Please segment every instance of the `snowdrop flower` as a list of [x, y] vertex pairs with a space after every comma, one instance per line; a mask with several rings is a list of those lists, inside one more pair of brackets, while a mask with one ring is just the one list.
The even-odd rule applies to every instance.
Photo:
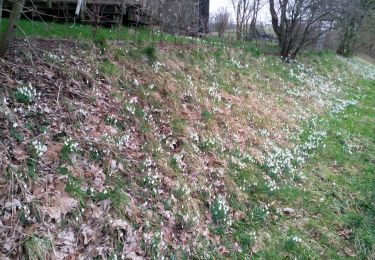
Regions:
[[43, 155], [47, 150], [47, 146], [44, 145], [40, 142], [36, 140], [35, 139], [32, 143], [32, 145], [36, 153], [36, 154], [39, 158], [43, 156]]

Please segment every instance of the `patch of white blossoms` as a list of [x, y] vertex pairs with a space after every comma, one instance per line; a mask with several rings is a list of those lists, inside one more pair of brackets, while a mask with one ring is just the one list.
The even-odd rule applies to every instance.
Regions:
[[341, 112], [347, 108], [347, 107], [357, 105], [358, 101], [354, 100], [344, 100], [338, 99], [336, 103], [333, 106], [330, 111], [332, 115], [337, 114]]
[[132, 97], [126, 104], [125, 106], [128, 112], [132, 115], [134, 115], [136, 110], [136, 105], [138, 102], [138, 98], [136, 97]]
[[72, 139], [71, 137], [67, 137], [64, 141], [63, 146], [64, 144], [65, 149], [70, 153], [75, 152], [79, 150], [79, 144]]
[[352, 69], [354, 71], [362, 75], [363, 77], [368, 79], [375, 80], [375, 69], [373, 65], [365, 62], [363, 60], [362, 62], [357, 59], [350, 59], [339, 56], [337, 56], [338, 58], [339, 59], [349, 65]]
[[215, 224], [220, 225], [224, 225], [229, 227], [232, 225], [232, 221], [231, 217], [229, 213], [230, 210], [226, 200], [224, 196], [220, 195], [214, 199], [210, 207], [212, 220], [213, 220]]
[[144, 168], [143, 170], [146, 174], [146, 175], [143, 179], [144, 184], [149, 190], [155, 194], [159, 194], [161, 190], [160, 191], [161, 183], [161, 175], [156, 167], [154, 162], [151, 158], [147, 158], [143, 163]]
[[208, 94], [217, 101], [221, 101], [222, 97], [221, 93], [219, 91], [219, 87], [218, 83], [214, 82], [213, 83], [208, 89]]
[[37, 157], [41, 158], [43, 155], [47, 150], [47, 146], [38, 141], [39, 140], [35, 140], [32, 142], [32, 146], [37, 156]]
[[237, 166], [238, 168], [242, 170], [246, 168], [249, 164], [255, 162], [253, 158], [250, 154], [246, 153], [247, 152], [243, 153], [239, 152], [231, 156], [231, 162], [232, 164]]
[[126, 134], [124, 134], [120, 136], [111, 136], [106, 133], [104, 133], [102, 137], [102, 140], [111, 145], [115, 145], [116, 146], [120, 149], [130, 140], [130, 135]]
[[302, 239], [297, 236], [294, 236], [291, 238], [293, 242], [298, 243], [302, 242]]
[[191, 190], [189, 186], [185, 184], [181, 184], [178, 182], [176, 186], [176, 188], [174, 192], [177, 197], [186, 198], [184, 199], [191, 200], [191, 195], [190, 197], [191, 191]]
[[280, 177], [285, 174], [294, 174], [299, 166], [304, 163], [309, 156], [312, 151], [316, 150], [326, 135], [326, 131], [314, 130], [308, 136], [306, 141], [301, 144], [296, 145], [293, 149], [283, 149], [272, 143], [270, 143], [271, 147], [271, 151], [267, 154], [263, 164], [267, 170], [270, 175], [274, 177]]
[[165, 66], [165, 64], [158, 61], [157, 61], [153, 63], [153, 66], [152, 66], [155, 72], [155, 73], [159, 73], [160, 69]]
[[18, 97], [19, 101], [24, 101], [22, 102], [29, 103], [35, 101], [35, 99], [39, 98], [41, 94], [40, 92], [38, 93], [34, 87], [33, 87], [30, 82], [28, 86], [24, 86], [17, 88], [17, 92], [16, 94]]

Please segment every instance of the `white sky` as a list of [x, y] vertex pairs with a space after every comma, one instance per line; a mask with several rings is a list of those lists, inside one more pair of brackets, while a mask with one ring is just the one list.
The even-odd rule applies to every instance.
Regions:
[[210, 12], [211, 14], [215, 14], [219, 9], [225, 7], [229, 10], [230, 9], [232, 9], [230, 2], [230, 0], [210, 0]]
[[[231, 20], [234, 21], [234, 14], [233, 8], [231, 2], [231, 0], [210, 0], [210, 15], [213, 16], [218, 10], [222, 8], [226, 8], [232, 15]], [[270, 16], [268, 6], [264, 6], [260, 11], [259, 17], [259, 21], [270, 23]]]

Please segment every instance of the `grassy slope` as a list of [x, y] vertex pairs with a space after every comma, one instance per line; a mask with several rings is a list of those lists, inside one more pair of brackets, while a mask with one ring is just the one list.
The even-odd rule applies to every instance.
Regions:
[[[302, 215], [297, 219], [284, 219], [268, 228], [274, 240], [266, 245], [266, 249], [260, 254], [261, 258], [295, 257], [304, 259], [315, 258], [327, 258], [334, 259], [346, 256], [356, 256], [360, 258], [374, 257], [375, 232], [373, 228], [375, 212], [374, 193], [375, 178], [374, 173], [374, 151], [375, 147], [374, 122], [374, 81], [360, 80], [361, 96], [358, 106], [351, 107], [335, 118], [325, 117], [326, 121], [322, 127], [329, 131], [324, 141], [325, 146], [318, 148], [317, 152], [302, 169], [308, 177], [302, 186], [285, 188], [276, 195], [274, 199], [284, 201]], [[302, 238], [302, 243], [290, 243], [288, 237], [296, 234]], [[351, 95], [359, 95], [356, 91], [351, 91]]]
[[[36, 138], [45, 143], [49, 149], [58, 147], [59, 159], [49, 166], [64, 176], [69, 176], [64, 188], [68, 195], [78, 200], [85, 211], [76, 210], [68, 213], [63, 224], [53, 224], [54, 238], [46, 236], [41, 225], [23, 241], [23, 253], [33, 257], [39, 254], [38, 249], [52, 243], [57, 251], [62, 250], [56, 235], [73, 226], [77, 237], [82, 224], [88, 225], [96, 232], [111, 238], [107, 256], [127, 254], [120, 228], [112, 229], [110, 224], [100, 228], [91, 226], [93, 203], [99, 203], [109, 199], [112, 203], [108, 216], [100, 221], [111, 224], [110, 219], [124, 219], [138, 232], [136, 239], [140, 254], [156, 258], [162, 255], [177, 258], [211, 258], [226, 257], [244, 259], [251, 257], [264, 259], [295, 258], [302, 259], [351, 257], [368, 258], [374, 257], [374, 162], [375, 158], [374, 103], [375, 96], [374, 67], [359, 60], [351, 62], [340, 59], [330, 53], [307, 53], [302, 55], [298, 63], [287, 64], [272, 56], [264, 56], [242, 43], [241, 48], [209, 47], [199, 42], [184, 48], [179, 45], [163, 44], [154, 49], [143, 38], [138, 41], [130, 37], [131, 42], [107, 46], [104, 54], [95, 49], [84, 48], [85, 56], [78, 58], [90, 68], [89, 72], [98, 87], [87, 88], [82, 94], [89, 96], [78, 103], [67, 94], [62, 93], [61, 110], [57, 114], [70, 113], [68, 118], [62, 119], [68, 125], [62, 138], [52, 138], [50, 133], [32, 136], [16, 128], [10, 137], [2, 137], [2, 143], [14, 142], [18, 133], [25, 136], [18, 146], [26, 145]], [[85, 137], [96, 134], [94, 130], [83, 135], [80, 129], [98, 122], [101, 136], [105, 131], [117, 138], [127, 134], [131, 141], [125, 144], [134, 148], [117, 147], [110, 138], [90, 141]], [[37, 165], [28, 163], [28, 174], [33, 173], [33, 179], [23, 181], [28, 184], [43, 183], [46, 162], [42, 157]], [[104, 183], [95, 184], [78, 169], [93, 165], [104, 173]], [[49, 62], [66, 70], [67, 76], [79, 80], [73, 64], [47, 55]], [[77, 141], [83, 150], [73, 151], [62, 144], [68, 135]], [[40, 118], [36, 115], [17, 120], [24, 126], [38, 124]], [[4, 93], [12, 99], [16, 86], [7, 86]], [[17, 223], [26, 230], [32, 223], [20, 218]], [[61, 47], [44, 51], [57, 55], [65, 48]], [[9, 165], [4, 176], [10, 180], [13, 173]], [[46, 129], [53, 129], [51, 120], [45, 119]], [[93, 192], [85, 192], [83, 186], [95, 187]], [[82, 109], [89, 114], [80, 117], [77, 109]], [[23, 26], [27, 34], [35, 34], [29, 30], [26, 22]], [[285, 215], [285, 208], [292, 208], [294, 212]], [[88, 28], [73, 33], [81, 36]], [[77, 246], [76, 251], [90, 251]], [[39, 206], [48, 202], [34, 202]], [[36, 167], [36, 174], [29, 167]], [[43, 98], [48, 104], [48, 95]], [[74, 120], [68, 119], [74, 114]]]

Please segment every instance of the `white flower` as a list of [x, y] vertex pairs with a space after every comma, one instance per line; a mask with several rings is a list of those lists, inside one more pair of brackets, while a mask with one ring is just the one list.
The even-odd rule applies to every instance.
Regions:
[[36, 153], [36, 154], [39, 158], [43, 156], [43, 155], [47, 150], [47, 146], [44, 145], [40, 142], [36, 140], [35, 139], [32, 143], [32, 145]]

